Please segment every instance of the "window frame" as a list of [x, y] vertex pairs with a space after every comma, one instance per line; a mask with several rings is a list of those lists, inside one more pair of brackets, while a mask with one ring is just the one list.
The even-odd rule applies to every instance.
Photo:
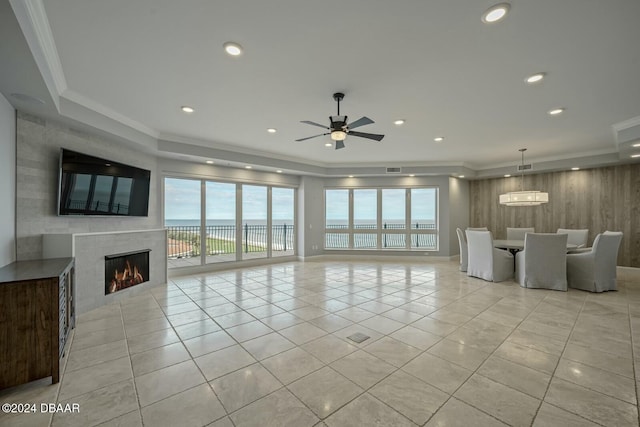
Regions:
[[[329, 251], [347, 250], [352, 251], [402, 251], [415, 252], [419, 251], [438, 252], [440, 240], [439, 235], [440, 223], [440, 215], [439, 186], [429, 185], [422, 186], [383, 186], [349, 187], [325, 187], [323, 193], [324, 230], [323, 249]], [[377, 222], [376, 229], [356, 228], [354, 222], [354, 190], [376, 189], [377, 194]], [[412, 228], [412, 191], [419, 189], [435, 189], [434, 211], [435, 210], [434, 228]], [[383, 201], [382, 194], [385, 189], [404, 190], [405, 202], [405, 209], [404, 228], [386, 228], [382, 217]], [[327, 228], [327, 192], [333, 190], [348, 190], [348, 224], [346, 228]], [[355, 247], [356, 235], [373, 234], [376, 234], [376, 248]], [[431, 247], [425, 247], [413, 246], [412, 235], [435, 235], [435, 245]], [[332, 247], [327, 245], [327, 238], [329, 234], [347, 235], [348, 247]], [[404, 247], [388, 248], [385, 244], [385, 235], [404, 235]]]
[[[290, 185], [276, 185], [262, 182], [242, 181], [196, 177], [185, 175], [172, 175], [162, 175], [162, 219], [164, 224], [166, 220], [166, 179], [175, 179], [200, 182], [200, 256], [194, 258], [199, 258], [200, 263], [191, 267], [198, 267], [213, 266], [217, 264], [225, 264], [277, 258], [296, 257], [298, 253], [298, 237], [293, 238], [293, 254], [273, 257], [273, 242], [271, 226], [272, 222], [272, 188], [278, 188], [289, 189], [293, 190], [293, 225], [294, 236], [297, 235], [298, 211], [298, 187]], [[206, 245], [206, 218], [207, 182], [235, 185], [235, 205], [236, 250], [235, 259], [221, 262], [207, 262]], [[242, 227], [243, 212], [242, 205], [242, 189], [244, 185], [266, 187], [267, 191], [267, 248], [265, 257], [243, 258], [242, 253], [243, 240]]]

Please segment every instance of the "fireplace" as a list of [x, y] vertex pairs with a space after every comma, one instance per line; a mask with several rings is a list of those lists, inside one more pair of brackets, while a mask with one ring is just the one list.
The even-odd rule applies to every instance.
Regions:
[[137, 251], [110, 255], [105, 256], [105, 295], [111, 294], [124, 289], [149, 281], [149, 257], [150, 249], [145, 249]]

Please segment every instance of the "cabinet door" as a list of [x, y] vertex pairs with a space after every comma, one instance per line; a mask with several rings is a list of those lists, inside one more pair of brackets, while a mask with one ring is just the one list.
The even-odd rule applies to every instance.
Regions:
[[[55, 325], [52, 301], [57, 301], [57, 295], [52, 292], [54, 284], [50, 279], [21, 282], [0, 285], [0, 343], [0, 361], [0, 389], [53, 375], [52, 352], [57, 349], [57, 328], [51, 328]], [[55, 337], [56, 341], [55, 346], [51, 339]]]

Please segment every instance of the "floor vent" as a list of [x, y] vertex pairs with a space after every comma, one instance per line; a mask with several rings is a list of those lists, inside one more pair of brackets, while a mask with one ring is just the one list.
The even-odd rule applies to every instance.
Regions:
[[358, 332], [354, 334], [347, 337], [349, 339], [357, 343], [361, 343], [370, 338], [370, 337], [362, 333]]

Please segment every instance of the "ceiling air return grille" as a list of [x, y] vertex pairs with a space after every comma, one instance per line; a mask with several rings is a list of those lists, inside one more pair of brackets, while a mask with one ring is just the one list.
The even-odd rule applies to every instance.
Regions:
[[517, 172], [521, 172], [534, 170], [533, 169], [532, 164], [519, 164], [521, 165], [517, 165]]
[[399, 167], [387, 167], [386, 169], [386, 173], [389, 174], [400, 174], [401, 172], [401, 168]]

